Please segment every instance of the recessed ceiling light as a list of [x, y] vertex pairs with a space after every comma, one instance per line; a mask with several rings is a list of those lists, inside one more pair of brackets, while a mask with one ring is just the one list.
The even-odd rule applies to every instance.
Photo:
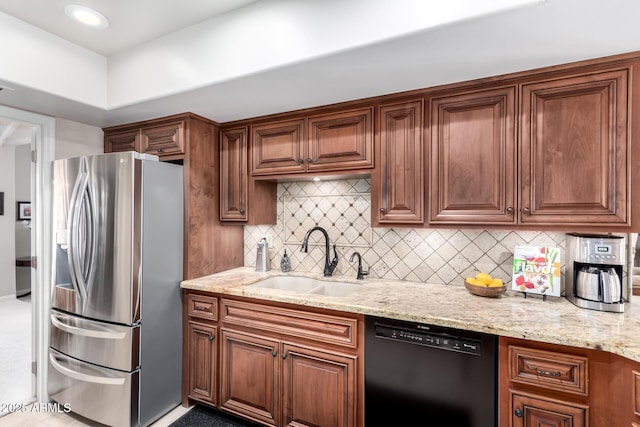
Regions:
[[109, 21], [104, 15], [90, 8], [79, 5], [71, 4], [64, 7], [64, 9], [66, 14], [71, 18], [85, 25], [95, 28], [103, 29], [109, 27]]

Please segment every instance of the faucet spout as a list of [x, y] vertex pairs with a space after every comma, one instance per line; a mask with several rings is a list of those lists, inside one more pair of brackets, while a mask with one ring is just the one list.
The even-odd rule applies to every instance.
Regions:
[[335, 244], [333, 247], [334, 251], [334, 258], [330, 262], [330, 248], [329, 237], [327, 231], [323, 228], [319, 226], [315, 226], [307, 232], [303, 240], [301, 248], [301, 252], [308, 253], [308, 240], [311, 234], [315, 231], [320, 231], [323, 235], [325, 239], [325, 264], [323, 273], [325, 277], [331, 276], [337, 265], [338, 261], [338, 257]]
[[368, 275], [369, 273], [369, 269], [367, 269], [366, 273], [362, 268], [362, 259], [360, 253], [356, 251], [354, 251], [351, 256], [349, 260], [349, 262], [353, 262], [355, 257], [357, 256], [358, 261], [357, 280], [362, 280], [364, 279], [364, 275]]

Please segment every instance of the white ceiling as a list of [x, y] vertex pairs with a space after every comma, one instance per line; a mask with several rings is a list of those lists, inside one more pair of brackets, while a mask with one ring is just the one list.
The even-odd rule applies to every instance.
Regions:
[[[18, 84], [10, 84], [15, 90], [0, 91], [0, 104], [102, 127], [190, 111], [222, 123], [245, 118], [375, 96], [632, 51], [640, 51], [640, 0], [548, 0], [543, 3], [517, 8], [386, 38], [340, 49], [244, 74], [232, 76], [207, 84], [139, 100], [107, 110], [87, 105], [63, 95], [49, 93]], [[275, 4], [279, 13], [294, 4], [336, 5], [359, 2], [355, 0], [135, 0], [72, 0], [99, 10], [110, 19], [112, 26], [107, 33], [93, 34], [69, 21], [62, 10], [66, 0], [0, 0], [0, 12], [6, 13], [107, 57], [136, 51], [135, 46], [153, 41], [163, 41], [162, 35], [208, 19], [222, 12], [221, 18], [252, 8], [263, 11]], [[316, 25], [331, 35], [335, 27], [331, 20], [318, 20], [303, 25]], [[359, 32], [361, 16], [354, 14], [351, 18], [354, 32]], [[0, 87], [3, 83], [2, 64], [0, 60]], [[383, 20], [377, 24], [383, 31], [386, 24]]]
[[[0, 10], [30, 24], [102, 55], [108, 56], [149, 41], [164, 35], [198, 23], [257, 1], [256, 0], [79, 0], [0, 0]], [[110, 28], [103, 30], [96, 30], [72, 21], [65, 15], [64, 7], [71, 3], [91, 7], [106, 16], [110, 22]]]

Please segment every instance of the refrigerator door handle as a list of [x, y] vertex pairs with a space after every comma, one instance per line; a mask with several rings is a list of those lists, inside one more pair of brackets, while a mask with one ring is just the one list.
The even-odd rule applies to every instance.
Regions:
[[88, 299], [88, 288], [93, 278], [96, 246], [96, 241], [94, 237], [95, 229], [95, 218], [92, 205], [93, 199], [89, 183], [89, 177], [86, 157], [81, 157], [79, 171], [72, 193], [70, 211], [67, 226], [68, 230], [69, 258], [68, 262], [73, 286], [80, 296], [83, 312]]
[[57, 361], [54, 355], [50, 353], [49, 357], [51, 365], [59, 372], [64, 375], [81, 381], [94, 383], [98, 384], [115, 385], [120, 385], [124, 384], [125, 380], [124, 378], [112, 378], [100, 376], [91, 375], [73, 370], [64, 366]]
[[51, 321], [54, 326], [63, 331], [67, 332], [71, 334], [76, 335], [94, 338], [105, 339], [109, 339], [120, 340], [125, 338], [126, 334], [123, 332], [103, 331], [87, 329], [69, 325], [62, 322], [63, 318], [59, 318], [59, 316], [55, 314], [51, 314]]

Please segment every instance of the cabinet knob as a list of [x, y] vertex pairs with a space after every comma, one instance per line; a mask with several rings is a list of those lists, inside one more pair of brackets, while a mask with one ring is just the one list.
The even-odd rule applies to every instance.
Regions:
[[519, 408], [514, 411], [515, 416], [521, 418], [523, 417], [523, 413], [521, 409], [520, 410]]
[[211, 343], [214, 339], [214, 336], [213, 335], [209, 335], [208, 339]]
[[286, 353], [283, 353], [281, 357], [283, 358], [281, 359], [286, 359], [287, 355]]
[[304, 162], [302, 158], [300, 158], [297, 160], [297, 164], [300, 165], [304, 163], [302, 162]]
[[514, 212], [514, 208], [512, 207], [507, 207], [506, 210], [506, 212], [511, 214], [512, 213]]
[[242, 215], [244, 215], [245, 211], [244, 208], [240, 208], [239, 213]]
[[272, 356], [275, 357], [277, 356], [277, 352], [276, 351], [272, 351]]
[[379, 209], [380, 213], [384, 214], [385, 212], [385, 208], [381, 208]]
[[528, 214], [530, 214], [530, 209], [529, 207], [525, 207], [522, 209], [523, 213]]
[[313, 161], [309, 156], [307, 159], [307, 163], [311, 163], [309, 164], [313, 163]]
[[164, 150], [161, 148], [157, 149], [158, 154], [159, 153], [162, 153]]

